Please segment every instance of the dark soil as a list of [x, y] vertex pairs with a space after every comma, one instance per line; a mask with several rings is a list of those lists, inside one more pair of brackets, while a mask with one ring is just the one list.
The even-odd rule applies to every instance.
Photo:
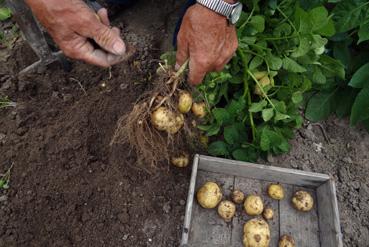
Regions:
[[[123, 29], [125, 39], [137, 48], [137, 54], [127, 62], [113, 67], [111, 71], [94, 67], [73, 61], [71, 73], [64, 72], [58, 65], [51, 65], [46, 72], [18, 79], [13, 75], [36, 60], [29, 47], [21, 41], [17, 42], [6, 63], [0, 64], [0, 96], [6, 95], [17, 104], [17, 108], [0, 109], [0, 172], [4, 172], [12, 164], [10, 189], [0, 192], [0, 246], [147, 246], [164, 247], [178, 246], [185, 207], [190, 169], [175, 169], [164, 164], [155, 171], [143, 166], [137, 166], [135, 154], [129, 152], [129, 146], [109, 146], [118, 118], [130, 109], [148, 85], [150, 77], [154, 72], [159, 54], [169, 48], [174, 22], [180, 1], [158, 0], [146, 4], [142, 3], [125, 12], [115, 22]], [[305, 128], [298, 132], [290, 154], [267, 158], [270, 164], [326, 173], [333, 176], [337, 183], [338, 196], [345, 247], [367, 247], [369, 242], [369, 134], [363, 130], [349, 128], [346, 122], [333, 118], [321, 124], [326, 133], [326, 139], [319, 126], [306, 124]]]

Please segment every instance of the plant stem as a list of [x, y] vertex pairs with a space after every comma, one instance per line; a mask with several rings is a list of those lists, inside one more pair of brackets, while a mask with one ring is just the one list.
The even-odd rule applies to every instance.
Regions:
[[[252, 104], [250, 89], [247, 78], [247, 70], [248, 72], [246, 57], [245, 59], [245, 55], [242, 50], [239, 49], [238, 51], [240, 55], [242, 61], [245, 66], [244, 74], [243, 76], [244, 88], [244, 92], [243, 97], [246, 98], [249, 106]], [[250, 120], [250, 124], [252, 132], [252, 137], [254, 142], [256, 139], [256, 129], [254, 121], [252, 112], [248, 111], [249, 116]]]
[[273, 108], [273, 109], [277, 111], [276, 107], [275, 106], [266, 93], [263, 88], [260, 84], [258, 80], [255, 77], [251, 71], [247, 69], [247, 72], [255, 82], [260, 89], [262, 93], [263, 97], [264, 95], [266, 99]]

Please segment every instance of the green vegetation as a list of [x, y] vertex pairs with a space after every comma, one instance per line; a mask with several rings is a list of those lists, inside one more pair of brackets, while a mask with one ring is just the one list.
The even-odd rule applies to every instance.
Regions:
[[286, 0], [278, 2], [273, 0], [263, 1], [254, 0], [252, 1], [242, 1], [247, 6], [237, 27], [238, 31], [239, 47], [235, 56], [225, 70], [219, 73], [211, 73], [198, 88], [208, 104], [210, 113], [206, 124], [198, 127], [216, 140], [209, 145], [208, 151], [212, 155], [247, 161], [255, 161], [260, 155], [273, 154], [279, 154], [289, 151], [290, 147], [289, 141], [294, 135], [294, 129], [301, 127], [303, 120], [300, 110], [303, 106], [305, 94], [313, 88], [323, 88], [337, 79], [344, 80], [345, 76], [345, 68], [340, 60], [333, 58], [326, 53], [328, 39], [337, 33], [332, 16], [323, 5], [317, 5], [311, 2], [300, 5], [298, 1]]

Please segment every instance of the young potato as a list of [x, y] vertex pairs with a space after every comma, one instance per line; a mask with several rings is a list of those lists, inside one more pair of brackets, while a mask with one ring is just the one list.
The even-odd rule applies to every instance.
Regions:
[[158, 109], [154, 111], [151, 115], [151, 121], [154, 127], [159, 130], [162, 131], [166, 131], [171, 134], [175, 134], [176, 133], [183, 127], [184, 123], [184, 116], [181, 114], [177, 114], [165, 107], [159, 107]]
[[193, 101], [192, 97], [190, 93], [186, 91], [184, 91], [180, 93], [178, 101], [178, 110], [182, 113], [184, 114], [189, 112], [191, 109]]
[[178, 156], [174, 157], [171, 158], [171, 164], [177, 167], [182, 168], [187, 167], [189, 163], [189, 155], [185, 153], [182, 154]]
[[307, 212], [311, 210], [312, 209], [314, 205], [314, 201], [313, 198], [310, 193], [309, 193], [305, 191], [297, 191], [292, 198], [292, 203], [294, 207], [298, 210], [303, 212]]
[[281, 236], [281, 237], [279, 241], [279, 247], [295, 247], [296, 245], [295, 246], [295, 241], [292, 236], [288, 235], [285, 235]]
[[268, 188], [268, 195], [273, 199], [278, 200], [282, 200], [284, 197], [284, 190], [282, 186], [283, 185], [277, 184], [270, 184]]
[[226, 200], [221, 202], [220, 203], [218, 207], [218, 212], [219, 216], [225, 220], [226, 222], [230, 222], [234, 216], [236, 211], [236, 207], [234, 203], [230, 201]]
[[202, 118], [206, 116], [206, 104], [203, 102], [199, 102], [201, 103], [193, 103], [192, 107], [192, 111], [195, 116], [199, 118]]
[[207, 208], [209, 209], [214, 208], [218, 205], [222, 198], [222, 193], [220, 188], [216, 183], [212, 182], [206, 182], [197, 192], [197, 199], [199, 203], [203, 208]]
[[263, 216], [265, 220], [272, 220], [274, 216], [274, 212], [272, 208], [268, 207], [266, 207], [263, 212]]
[[254, 218], [245, 223], [244, 227], [244, 231], [243, 242], [244, 247], [269, 247], [270, 237], [270, 231], [269, 226], [267, 222], [261, 219], [258, 219]]
[[251, 216], [253, 216], [260, 215], [263, 211], [264, 207], [263, 202], [260, 196], [254, 195], [248, 195], [244, 203], [244, 209], [247, 214]]
[[235, 204], [240, 204], [244, 202], [244, 200], [245, 196], [243, 192], [239, 190], [234, 190], [232, 193], [232, 198], [233, 202], [237, 203]]
[[[271, 85], [271, 81], [269, 77], [267, 76], [264, 77], [259, 80], [259, 85], [258, 85], [255, 86], [254, 94], [261, 96], [264, 96], [262, 91], [261, 89], [262, 87], [264, 91], [267, 91], [264, 88], [269, 85]], [[261, 87], [261, 88], [258, 86], [260, 85]]]
[[266, 71], [258, 71], [254, 73], [254, 77], [258, 80], [262, 79], [263, 78], [268, 75], [268, 72]]

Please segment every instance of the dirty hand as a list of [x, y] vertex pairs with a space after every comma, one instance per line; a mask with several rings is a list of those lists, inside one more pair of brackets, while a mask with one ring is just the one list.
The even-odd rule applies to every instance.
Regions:
[[[126, 49], [125, 45], [120, 36], [120, 32], [118, 28], [110, 28], [110, 23], [108, 18], [106, 9], [100, 9], [96, 16], [93, 10], [88, 7], [82, 0], [26, 0], [26, 2], [31, 8], [34, 14], [48, 31], [56, 43], [65, 54], [65, 55], [74, 59], [82, 60], [88, 63], [104, 67], [108, 67], [121, 61]], [[95, 48], [89, 39], [95, 41], [102, 49]]]
[[189, 58], [189, 82], [195, 85], [201, 83], [207, 72], [216, 71], [221, 71], [232, 57], [238, 46], [238, 42], [235, 27], [229, 24], [226, 18], [199, 4], [195, 4], [186, 11], [177, 39], [178, 43], [177, 56], [177, 67], [183, 64]]

